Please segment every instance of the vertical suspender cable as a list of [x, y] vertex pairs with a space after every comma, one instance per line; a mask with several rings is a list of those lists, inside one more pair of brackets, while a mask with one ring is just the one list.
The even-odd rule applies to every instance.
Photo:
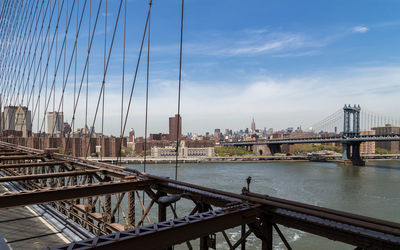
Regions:
[[[151, 10], [152, 0], [150, 0], [149, 5], [149, 11], [148, 28], [148, 32], [147, 37], [148, 35], [147, 54], [147, 67], [146, 86], [146, 98], [145, 103], [146, 101], [145, 108], [145, 127], [144, 146], [144, 172], [146, 172], [146, 166], [147, 142], [147, 135], [148, 115], [148, 102], [149, 82], [149, 63], [150, 57], [149, 59], [150, 53], [150, 28]], [[144, 195], [143, 198], [144, 200]]]
[[[149, 66], [150, 46], [150, 26], [151, 10], [152, 0], [149, 1], [148, 23], [148, 33], [147, 35], [148, 39], [147, 50], [147, 64], [146, 83], [146, 87], [145, 108], [145, 124], [144, 145], [144, 162], [143, 160], [144, 166], [144, 172], [146, 172], [147, 158], [146, 160], [147, 152], [147, 134], [148, 114], [148, 101], [149, 81]], [[143, 191], [142, 196], [142, 201], [145, 206], [145, 191]], [[142, 215], [144, 215], [145, 211], [143, 209], [142, 211]]]
[[[48, 89], [48, 78], [49, 70], [46, 70], [46, 77], [45, 94], [45, 102], [46, 104]], [[47, 40], [47, 57], [49, 57], [50, 51], [50, 37], [48, 37]], [[45, 123], [43, 131], [44, 133], [46, 130], [46, 115], [45, 106], [44, 109], [44, 125]], [[51, 8], [51, 2], [49, 2], [50, 6], [50, 10]], [[50, 20], [52, 19], [49, 19], [49, 27], [50, 25]]]
[[[107, 39], [107, 25], [108, 7], [108, 0], [106, 0], [105, 9], [105, 27], [104, 52], [104, 73], [105, 75], [106, 67], [106, 57]], [[102, 115], [101, 132], [103, 138], [104, 136], [104, 109], [105, 91], [105, 83], [103, 84], [102, 109]], [[104, 80], [105, 82], [105, 79]]]
[[[100, 0], [98, 6], [94, 23], [93, 30], [90, 36], [90, 43], [87, 56], [85, 62], [83, 70], [79, 88], [78, 90], [77, 97], [76, 101], [73, 106], [75, 107], [72, 113], [71, 123], [71, 127], [75, 121], [76, 107], [78, 104], [83, 83], [85, 74], [88, 68], [89, 57], [93, 43], [93, 40], [94, 36], [97, 26], [99, 15], [101, 8], [103, 0]], [[64, 152], [69, 149], [70, 137], [70, 135], [68, 135], [64, 148]], [[86, 150], [88, 149], [87, 147]]]
[[[63, 84], [65, 81], [65, 76], [66, 58], [67, 48], [67, 44], [65, 44], [64, 57], [63, 74]], [[65, 24], [65, 33], [67, 33], [68, 29], [67, 30], [68, 14], [69, 7], [68, 2], [68, 0], [67, 0], [66, 9], [65, 17], [66, 15]], [[64, 99], [62, 102], [62, 106], [61, 111], [64, 118]], [[63, 131], [61, 131], [62, 138], [63, 136], [64, 138], [64, 124], [61, 124], [61, 128]]]
[[[55, 58], [54, 65], [55, 63], [54, 72], [54, 76], [55, 78], [54, 83], [53, 100], [53, 120], [56, 120], [57, 116], [55, 113], [55, 101], [56, 83], [57, 65], [57, 56], [58, 32], [58, 27], [56, 27], [56, 41], [55, 54]], [[61, 14], [59, 8], [59, 0], [57, 0], [57, 12], [59, 16]], [[54, 136], [53, 132], [51, 135], [52, 139]], [[55, 145], [51, 146], [54, 147], [55, 147]], [[59, 20], [59, 17], [58, 18]]]
[[[106, 76], [111, 56], [112, 49], [114, 44], [115, 36], [118, 25], [120, 14], [121, 9], [123, 1], [124, 0], [121, 0], [119, 5], [118, 12], [112, 35], [111, 41], [108, 53], [107, 60], [105, 66], [106, 66], [105, 69], [102, 81], [102, 85], [100, 91], [99, 97], [97, 103], [96, 110], [94, 114], [93, 125], [94, 127], [97, 116], [98, 111], [100, 104], [101, 98], [104, 93], [103, 91], [104, 89]], [[90, 131], [89, 137], [90, 139], [92, 135], [92, 131]]]
[[[91, 25], [91, 12], [92, 6], [91, 2], [93, 2], [90, 0], [89, 3], [89, 14], [88, 37], [88, 41], [87, 62], [86, 81], [86, 89], [85, 108], [85, 127], [88, 127], [87, 118], [88, 120], [88, 95], [89, 77], [89, 55], [90, 51]], [[87, 158], [87, 153], [85, 153], [85, 158]], [[90, 137], [88, 140], [90, 141]], [[88, 151], [86, 148], [86, 152]], [[90, 127], [89, 129], [91, 129]]]
[[[84, 15], [86, 7], [87, 0], [85, 0], [83, 6], [81, 15], [80, 20], [78, 17], [78, 24], [77, 33], [75, 39], [73, 48], [73, 52], [77, 51], [75, 49], [77, 45], [78, 40], [80, 31], [81, 29], [82, 22]], [[63, 83], [62, 85], [61, 98], [57, 111], [57, 113], [60, 112], [61, 106], [64, 99], [64, 95], [70, 69], [72, 62], [73, 56], [74, 58], [74, 52], [71, 56], [71, 59], [68, 68], [67, 77]], [[64, 39], [62, 49], [66, 48], [64, 47], [67, 33], [66, 34], [64, 37]], [[53, 130], [52, 134], [54, 132], [55, 124], [54, 122]], [[67, 28], [69, 27], [69, 23], [68, 21]], [[59, 61], [61, 58], [61, 54], [60, 52], [60, 56]], [[71, 15], [73, 10], [73, 8], [71, 11]]]
[[[38, 115], [37, 128], [37, 132], [39, 135], [40, 130], [39, 126], [40, 120], [40, 91], [39, 93], [39, 100]], [[40, 71], [39, 78], [42, 79], [42, 60], [40, 63]], [[42, 35], [41, 37], [41, 42], [42, 46], [41, 46], [42, 48], [44, 44], [44, 40]]]
[[177, 138], [176, 145], [176, 153], [175, 172], [175, 180], [177, 180], [178, 170], [178, 161], [179, 147], [180, 125], [181, 127], [180, 120], [180, 108], [181, 88], [182, 68], [182, 54], [183, 34], [183, 27], [184, 7], [184, 0], [182, 0], [181, 17], [181, 28], [180, 33], [181, 31], [180, 44], [180, 53], [179, 72], [179, 77], [178, 96], [178, 103], [177, 108], [178, 112], [177, 127], [177, 135], [176, 140]]
[[[75, 57], [74, 74], [74, 88], [73, 86], [74, 94], [74, 105], [75, 105], [76, 95], [76, 83], [77, 77], [76, 79], [77, 69], [77, 56], [78, 58], [77, 49], [77, 45], [75, 48]], [[79, 0], [77, 2], [77, 7], [76, 24], [76, 30], [75, 35], [77, 38], [78, 32], [78, 25], [79, 7]], [[72, 134], [74, 131], [74, 125], [72, 125]], [[74, 107], [75, 110], [75, 106]]]
[[[105, 23], [104, 29], [105, 33], [104, 34], [104, 50], [103, 69], [103, 75], [105, 75], [106, 69], [106, 55], [107, 43], [106, 45], [107, 39], [107, 18], [108, 12], [107, 14], [108, 8], [108, 0], [106, 0], [105, 3], [105, 20], [104, 25]], [[105, 82], [103, 82], [102, 85], [102, 89], [101, 94], [103, 95], [99, 98], [102, 98], [102, 105], [101, 131], [101, 139], [100, 143], [102, 146], [102, 141], [104, 141], [104, 102], [105, 86]], [[103, 146], [101, 150], [101, 154], [100, 158], [102, 159], [104, 150]], [[105, 78], [102, 80], [105, 81]]]
[[[120, 138], [120, 144], [119, 151], [118, 155], [121, 161], [121, 152], [123, 144], [123, 138], [124, 134], [123, 127], [123, 123], [124, 99], [125, 78], [125, 63], [126, 43], [126, 18], [127, 0], [125, 0], [124, 7], [124, 17], [123, 44], [123, 57], [122, 74], [121, 93], [121, 111]], [[117, 164], [118, 162], [118, 157], [117, 159]]]
[[124, 130], [125, 131], [128, 118], [128, 117], [132, 103], [133, 95], [136, 83], [137, 76], [140, 64], [141, 57], [143, 48], [144, 42], [146, 36], [148, 25], [149, 17], [151, 6], [150, 4], [150, 8], [146, 18], [146, 21], [142, 37], [139, 51], [138, 58], [136, 65], [135, 71], [131, 88], [128, 101], [127, 109], [125, 115], [124, 124], [122, 134], [124, 134]]

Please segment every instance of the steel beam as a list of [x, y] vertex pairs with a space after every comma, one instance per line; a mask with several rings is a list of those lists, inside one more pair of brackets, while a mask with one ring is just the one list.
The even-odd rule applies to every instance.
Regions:
[[22, 168], [35, 167], [46, 166], [50, 166], [61, 165], [66, 163], [68, 162], [62, 161], [51, 161], [47, 162], [39, 162], [21, 163], [5, 164], [1, 165], [0, 163], [0, 169], [13, 168]]
[[140, 181], [118, 182], [111, 182], [77, 186], [69, 186], [57, 188], [51, 188], [29, 191], [11, 192], [0, 194], [0, 208], [6, 208], [38, 204], [51, 202], [65, 200], [82, 198], [94, 196], [118, 193], [126, 192], [134, 190], [141, 190], [155, 182], [148, 180], [142, 180]]
[[283, 225], [287, 227], [293, 228], [316, 235], [324, 237], [333, 240], [342, 242], [367, 249], [399, 249], [400, 243], [400, 237], [394, 235], [381, 233], [381, 232], [354, 226], [350, 224], [339, 223], [334, 221], [321, 219], [316, 217], [303, 215], [299, 213], [290, 212], [279, 208], [277, 212], [270, 217], [272, 222]]
[[12, 176], [0, 177], [0, 183], [3, 182], [17, 181], [32, 180], [63, 177], [71, 176], [84, 175], [90, 175], [102, 172], [104, 171], [94, 170], [86, 170], [84, 171], [71, 171], [54, 173], [46, 174], [38, 174], [28, 175]]
[[136, 245], [139, 249], [154, 250], [164, 249], [170, 246], [182, 243], [194, 239], [244, 224], [254, 222], [261, 213], [256, 206], [250, 206], [242, 205], [230, 207], [222, 209], [210, 211], [168, 221], [154, 224], [98, 237], [65, 245], [49, 249], [78, 249], [82, 248], [109, 249], [131, 249]]
[[36, 159], [40, 159], [45, 157], [42, 155], [9, 155], [7, 156], [0, 156], [0, 161], [7, 160], [21, 160]]

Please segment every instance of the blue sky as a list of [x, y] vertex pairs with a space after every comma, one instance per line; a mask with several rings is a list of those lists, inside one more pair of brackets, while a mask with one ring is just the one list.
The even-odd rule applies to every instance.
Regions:
[[[400, 18], [398, 14], [400, 2], [393, 0], [371, 1], [292, 1], [186, 0], [184, 32], [182, 110], [184, 132], [203, 133], [218, 128], [242, 129], [250, 126], [251, 118], [255, 118], [257, 127], [285, 128], [291, 126], [308, 126], [321, 120], [347, 103], [356, 103], [369, 110], [393, 116], [399, 116], [400, 94]], [[151, 29], [150, 88], [149, 124], [150, 132], [168, 132], [168, 118], [176, 112], [179, 54], [180, 1], [155, 0], [152, 8]], [[106, 84], [106, 111], [105, 132], [119, 134], [123, 32], [123, 22], [119, 22], [118, 28]], [[128, 0], [126, 67], [126, 93], [130, 89], [147, 10], [147, 1], [137, 0]], [[100, 84], [103, 64], [105, 10], [103, 6], [101, 19], [96, 33], [90, 68], [90, 114], [93, 114]], [[145, 60], [142, 60], [134, 96], [133, 108], [128, 121], [128, 129], [133, 127], [139, 135], [143, 134], [144, 108]], [[78, 73], [83, 69], [84, 55], [87, 48], [88, 18], [85, 18], [81, 34], [78, 41]], [[108, 0], [107, 35], [109, 46], [119, 0]], [[68, 82], [66, 113], [71, 106], [73, 83]], [[83, 107], [78, 109], [78, 127], [83, 121]], [[68, 47], [72, 47], [73, 35], [68, 37]], [[79, 105], [85, 106], [83, 98]], [[93, 6], [99, 2], [93, 0]]]

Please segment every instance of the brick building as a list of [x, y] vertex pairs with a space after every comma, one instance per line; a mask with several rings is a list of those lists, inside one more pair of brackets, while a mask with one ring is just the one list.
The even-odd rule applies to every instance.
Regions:
[[[372, 141], [370, 142], [362, 142], [360, 146], [360, 153], [365, 154], [374, 154], [376, 150], [376, 142]], [[371, 130], [373, 131], [360, 131], [360, 135], [375, 135], [376, 130]]]
[[[96, 146], [100, 145], [103, 150], [101, 150], [102, 154], [100, 155], [103, 157], [117, 157], [119, 154], [121, 143], [121, 139], [114, 137], [91, 138], [85, 137], [72, 137], [68, 138], [64, 137], [63, 138], [53, 137], [31, 137], [27, 138], [21, 137], [8, 137], [6, 138], [2, 138], [3, 141], [23, 146], [31, 147], [36, 149], [57, 148], [63, 152], [65, 148], [65, 153], [77, 157], [87, 157], [92, 156], [92, 154], [96, 152]], [[122, 138], [122, 146], [123, 148], [127, 146], [127, 142], [126, 138]]]
[[[182, 117], [176, 114], [174, 117], [170, 117], [169, 120], [169, 139], [172, 141], [176, 141], [180, 139], [182, 135]], [[179, 129], [178, 126], [178, 122], [179, 124]], [[178, 134], [178, 139], [177, 137]]]
[[[383, 141], [381, 142], [376, 142], [376, 148], [380, 148], [388, 150], [392, 152], [392, 153], [399, 154], [400, 152], [400, 142], [398, 141]], [[371, 129], [375, 131], [376, 135], [385, 135], [396, 134], [400, 134], [400, 127], [394, 126], [391, 125], [391, 124], [387, 124], [383, 127], [376, 127]]]

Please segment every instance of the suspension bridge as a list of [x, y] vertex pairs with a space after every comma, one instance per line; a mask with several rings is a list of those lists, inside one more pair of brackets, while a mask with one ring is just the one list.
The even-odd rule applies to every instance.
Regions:
[[[0, 21], [0, 103], [1, 107], [0, 178], [0, 215], [8, 217], [0, 223], [17, 223], [16, 228], [1, 227], [0, 248], [35, 248], [31, 240], [51, 249], [169, 249], [178, 244], [185, 244], [188, 249], [216, 249], [216, 233], [222, 235], [230, 249], [246, 249], [246, 240], [251, 235], [255, 235], [263, 249], [272, 249], [274, 231], [289, 250], [291, 247], [281, 230], [280, 226], [293, 228], [352, 245], [357, 249], [398, 249], [400, 245], [400, 224], [250, 192], [250, 177], [241, 194], [233, 193], [187, 183], [177, 180], [177, 160], [175, 180], [146, 173], [146, 159], [143, 172], [118, 165], [90, 161], [86, 159], [93, 148], [91, 144], [105, 141], [105, 115], [108, 106], [120, 99], [120, 119], [111, 122], [119, 123], [119, 139], [123, 138], [132, 111], [136, 83], [141, 76], [145, 80], [146, 98], [145, 140], [147, 136], [147, 120], [150, 61], [150, 30], [152, 1], [145, 3], [146, 11], [137, 52], [133, 61], [126, 56], [126, 45], [134, 43], [128, 40], [129, 17], [126, 0], [109, 1], [105, 0], [5, 0], [1, 2]], [[349, 118], [344, 117], [344, 124], [353, 124], [353, 130], [345, 126], [344, 132], [347, 138], [341, 137], [340, 141], [356, 150], [358, 142], [369, 139], [359, 135], [359, 112], [357, 107], [347, 107], [352, 110]], [[116, 88], [116, 79], [110, 80], [110, 67], [119, 69], [121, 95], [117, 98], [106, 101], [106, 89]], [[180, 12], [180, 53], [178, 95], [178, 116], [180, 112], [180, 91], [181, 81], [184, 4], [182, 0]], [[31, 217], [18, 217], [26, 208], [47, 217], [41, 220], [28, 221]], [[76, 144], [72, 131], [80, 127], [87, 128], [82, 145]], [[226, 229], [240, 227], [241, 236], [235, 243], [227, 236]], [[314, 128], [330, 126], [338, 118], [334, 114]], [[190, 212], [177, 210], [181, 201], [193, 205]], [[84, 151], [83, 157], [71, 156], [75, 149]], [[150, 212], [158, 215], [156, 220], [150, 220]], [[67, 119], [69, 127], [64, 127], [63, 119]], [[65, 139], [59, 145], [56, 139], [61, 137]], [[63, 235], [59, 238], [50, 239], [51, 235]], [[44, 231], [43, 235], [35, 235], [35, 231]], [[100, 132], [95, 133], [94, 126], [100, 127]], [[124, 144], [120, 141], [117, 148], [121, 149]], [[25, 239], [11, 239], [23, 235]], [[179, 119], [175, 130], [179, 131]], [[377, 135], [370, 140], [379, 140]], [[390, 135], [393, 141], [397, 135]], [[29, 144], [28, 140], [39, 143]], [[280, 144], [287, 142], [275, 141]]]
[[[360, 105], [345, 105], [344, 107], [311, 127], [313, 130], [312, 136], [297, 138], [283, 138], [263, 140], [258, 140], [231, 142], [226, 142], [222, 145], [229, 146], [236, 146], [245, 147], [250, 150], [260, 150], [259, 146], [266, 145], [270, 154], [282, 153], [282, 145], [306, 144], [321, 143], [338, 143], [342, 144], [342, 159], [351, 161], [353, 165], [364, 165], [365, 163], [361, 157], [360, 150], [361, 143], [366, 142], [383, 142], [400, 141], [400, 132], [394, 133], [387, 128], [400, 125], [400, 119], [392, 117], [380, 115], [372, 112], [366, 111], [362, 112]], [[266, 151], [266, 148], [260, 149]]]

